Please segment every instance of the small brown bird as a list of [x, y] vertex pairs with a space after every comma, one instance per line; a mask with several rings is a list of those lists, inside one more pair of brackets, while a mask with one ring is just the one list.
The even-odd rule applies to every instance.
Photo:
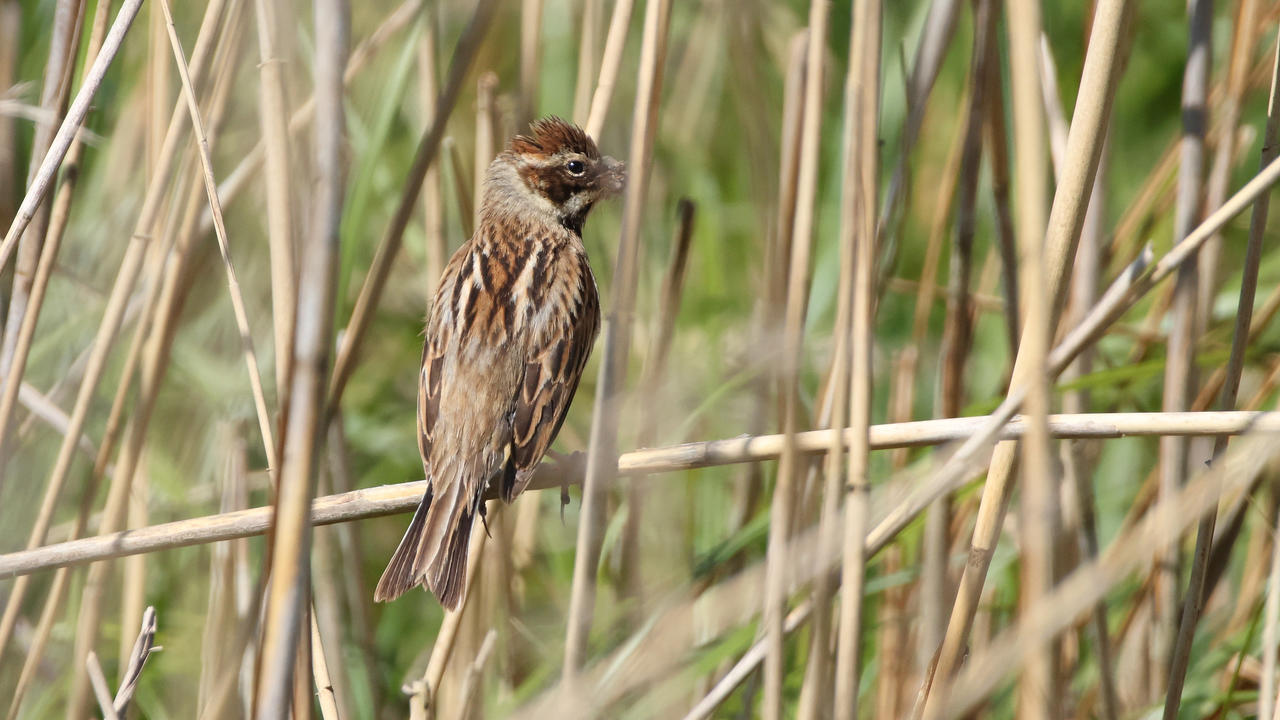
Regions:
[[419, 447], [429, 486], [375, 590], [375, 601], [390, 601], [418, 584], [425, 584], [446, 608], [457, 609], [464, 598], [469, 538], [476, 513], [484, 514], [483, 496], [489, 483], [497, 481], [499, 497], [509, 503], [524, 490], [562, 424], [600, 326], [597, 287], [580, 234], [593, 203], [620, 192], [625, 181], [624, 164], [600, 154], [594, 141], [581, 128], [552, 116], [532, 124], [530, 135], [517, 135], [487, 169], [478, 225], [472, 238], [451, 256], [429, 312], [419, 385], [417, 424]]

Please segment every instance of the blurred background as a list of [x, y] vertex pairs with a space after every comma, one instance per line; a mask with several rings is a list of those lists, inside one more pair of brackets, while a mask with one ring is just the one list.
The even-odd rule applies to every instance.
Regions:
[[[69, 204], [36, 224], [45, 241], [23, 239], [3, 273], [5, 383], [22, 383], [0, 439], [0, 552], [45, 544], [109, 530], [108, 501], [131, 529], [272, 503], [268, 456], [189, 125], [182, 125], [171, 159], [163, 154], [171, 113], [186, 110], [160, 3], [145, 4], [98, 92], [54, 195]], [[797, 0], [667, 2], [648, 182], [639, 214], [636, 294], [618, 423], [618, 450], [782, 432], [788, 406], [800, 431], [829, 425], [832, 369], [842, 365], [842, 177], [853, 3], [830, 1], [816, 37], [822, 67], [811, 197], [797, 175], [810, 4]], [[341, 156], [345, 175], [334, 323], [343, 338], [451, 72], [461, 73], [438, 149], [340, 389], [322, 449], [317, 495], [422, 479], [413, 420], [423, 321], [443, 261], [470, 235], [482, 168], [530, 119], [553, 113], [584, 124], [597, 111], [601, 152], [632, 159], [648, 0], [388, 1], [352, 3]], [[989, 413], [1004, 398], [1015, 352], [1006, 260], [1020, 187], [1014, 167], [1008, 27], [1000, 1], [883, 3], [871, 422], [878, 423]], [[720, 618], [715, 591], [765, 563], [779, 463], [766, 461], [620, 478], [604, 491], [596, 595], [584, 654], [599, 694], [585, 696], [598, 717], [682, 717], [765, 635], [760, 598]], [[81, 667], [74, 648], [89, 638], [114, 689], [147, 604], [157, 609], [161, 650], [144, 667], [130, 712], [135, 718], [242, 717], [253, 688], [257, 602], [268, 546], [261, 536], [111, 560], [89, 584], [85, 568], [31, 575], [17, 598], [14, 579], [0, 580], [8, 627], [0, 632], [0, 710], [12, 718], [64, 717]], [[311, 222], [311, 100], [317, 47], [311, 6], [291, 0], [186, 1], [172, 7], [186, 56], [206, 59], [194, 76], [268, 417], [279, 423], [289, 268], [305, 250]], [[501, 717], [534, 711], [560, 687], [582, 504], [577, 485], [564, 509], [554, 488], [490, 511], [488, 542], [429, 712], [436, 717]], [[1184, 2], [1149, 0], [1131, 7], [1091, 217], [1083, 236], [1101, 289], [1149, 242], [1160, 256], [1175, 242], [1183, 90], [1190, 22]], [[405, 718], [445, 618], [434, 597], [416, 591], [391, 604], [373, 605], [371, 591], [408, 521], [403, 514], [316, 528], [311, 556], [315, 623], [341, 718]], [[971, 536], [981, 483], [973, 483], [911, 524], [868, 562], [862, 621], [861, 717], [905, 717], [941, 634]], [[103, 0], [0, 0], [0, 227], [7, 227], [81, 77]], [[1251, 484], [1197, 629], [1180, 716], [1243, 718], [1257, 711], [1265, 590], [1276, 508], [1271, 469]], [[1257, 172], [1280, 6], [1267, 0], [1216, 3], [1200, 26], [1211, 39], [1203, 168], [1188, 211], [1194, 223]], [[1117, 578], [1104, 595], [1105, 650], [1085, 612], [1058, 644], [1059, 717], [1142, 717], [1163, 705], [1165, 677], [1151, 663], [1167, 655], [1154, 571]], [[1052, 390], [1056, 411], [1161, 411], [1170, 387], [1167, 341], [1175, 319], [1168, 280], [1126, 314]], [[1160, 441], [1149, 437], [1061, 443], [1054, 478], [1083, 477], [1093, 490], [1097, 545], [1105, 549], [1150, 506]], [[1202, 259], [1188, 398], [1217, 398], [1212, 379], [1229, 352], [1250, 221], [1237, 217]], [[1093, 6], [1085, 3], [1044, 3], [1041, 76], [1049, 136], [1063, 139], [1085, 63]], [[969, 642], [976, 653], [1022, 613], [1019, 525], [1011, 513], [992, 563]], [[835, 645], [829, 618], [821, 635], [804, 625], [783, 644], [782, 717], [826, 717], [831, 707], [811, 669], [812, 646]], [[1237, 406], [1268, 409], [1275, 401], [1280, 331], [1256, 313]], [[597, 206], [583, 232], [607, 315], [613, 302], [623, 201]], [[755, 665], [697, 717], [766, 717], [766, 675]], [[555, 449], [586, 451], [602, 353], [598, 343]], [[809, 529], [821, 516], [824, 475], [821, 455], [804, 456], [789, 525]], [[796, 400], [787, 403], [785, 313], [789, 291], [803, 299]], [[932, 449], [872, 452], [871, 485], [934, 461]], [[1080, 508], [1069, 498], [1062, 509], [1060, 577], [1084, 560]], [[973, 716], [1020, 717], [1012, 667]], [[791, 277], [796, 208], [812, 208], [807, 274]], [[647, 644], [675, 607], [689, 628], [675, 644]], [[1259, 276], [1259, 302], [1280, 287], [1280, 262], [1265, 254]], [[41, 299], [30, 290], [43, 247], [59, 234]], [[616, 85], [593, 104], [609, 47], [617, 49]], [[1078, 319], [1096, 295], [1074, 287], [1065, 317]], [[788, 590], [789, 609], [812, 601], [807, 582]], [[980, 8], [992, 14], [988, 44], [975, 43]], [[34, 308], [40, 319], [25, 347], [17, 326]], [[157, 185], [153, 223], [139, 225], [150, 185]], [[85, 404], [80, 437], [65, 440], [78, 404]], [[468, 31], [477, 41], [473, 58], [454, 52]], [[86, 599], [97, 609], [93, 630], [83, 628]]]

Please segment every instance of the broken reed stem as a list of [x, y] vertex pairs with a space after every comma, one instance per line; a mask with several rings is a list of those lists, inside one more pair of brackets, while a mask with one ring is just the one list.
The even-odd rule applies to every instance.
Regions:
[[[343, 75], [348, 47], [350, 10], [345, 0], [315, 0], [313, 7], [317, 49], [315, 59], [316, 115], [314, 124], [310, 234], [305, 240], [299, 281], [288, 421], [285, 431], [270, 556], [272, 577], [265, 601], [260, 658], [254, 704], [256, 717], [286, 717], [290, 708], [301, 625], [310, 579], [309, 557], [311, 526], [308, 515], [318, 474], [319, 451], [327, 425], [326, 386], [333, 335], [333, 312], [344, 186], [342, 152], [344, 136]], [[416, 201], [418, 187], [409, 196]]]
[[564, 682], [572, 684], [585, 661], [588, 640], [594, 612], [596, 576], [605, 516], [604, 495], [616, 467], [618, 419], [626, 383], [626, 360], [629, 355], [639, 262], [640, 232], [656, 133], [669, 26], [670, 0], [648, 0], [638, 72], [626, 190], [609, 313], [605, 315], [599, 375], [596, 388], [582, 496], [562, 672]]
[[379, 302], [422, 188], [427, 170], [436, 160], [445, 131], [447, 120], [457, 102], [463, 83], [494, 16], [499, 0], [478, 0], [472, 17], [459, 39], [453, 55], [444, 89], [435, 103], [435, 111], [431, 124], [420, 140], [395, 212], [377, 249], [343, 334], [333, 366], [328, 392], [328, 413], [338, 405], [347, 382], [356, 364], [363, 338]]
[[838, 636], [835, 693], [835, 719], [854, 720], [858, 717], [858, 690], [860, 683], [861, 627], [866, 565], [865, 536], [869, 519], [869, 430], [873, 382], [872, 349], [874, 342], [874, 274], [876, 258], [876, 226], [881, 36], [881, 0], [859, 0], [855, 6], [851, 32], [850, 57], [846, 91], [847, 123], [854, 127], [846, 144], [845, 203], [856, 210], [856, 216], [847, 217], [846, 232], [853, 234], [855, 268], [852, 313], [849, 403], [852, 431], [845, 482], [845, 528], [842, 567], [842, 598]]
[[[0, 555], [0, 580], [43, 570], [135, 554], [263, 534], [270, 524], [272, 508], [268, 506], [163, 524]], [[1052, 415], [1048, 418], [1051, 435], [1064, 439], [1108, 439], [1176, 434], [1195, 436], [1235, 435], [1251, 430], [1261, 433], [1280, 433], [1280, 413], [1235, 411], [1187, 413], [1112, 413]], [[649, 475], [779, 459], [785, 436], [777, 434], [699, 442], [635, 451], [620, 455], [616, 471], [619, 476]], [[870, 448], [874, 450], [935, 445], [959, 441], [983, 443], [982, 434], [1003, 440], [1015, 440], [1026, 434], [1026, 419], [1013, 415], [994, 432], [990, 430], [992, 416], [931, 420], [870, 426]], [[411, 511], [421, 498], [425, 481], [416, 481], [335, 494], [315, 499], [312, 507], [311, 524], [324, 525]], [[799, 454], [816, 454], [829, 450], [832, 440], [830, 429], [796, 433], [794, 441]], [[565, 479], [553, 464], [533, 477], [529, 490], [559, 489]], [[914, 516], [919, 502], [927, 502], [926, 493], [918, 493], [903, 505], [908, 516]], [[842, 440], [845, 447], [851, 442], [851, 429]], [[893, 516], [890, 523], [902, 522], [901, 516]], [[568, 481], [581, 482], [577, 472]]]

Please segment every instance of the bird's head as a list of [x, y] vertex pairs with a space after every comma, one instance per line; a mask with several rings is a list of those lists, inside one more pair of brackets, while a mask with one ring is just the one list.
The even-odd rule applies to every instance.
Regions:
[[618, 194], [625, 185], [626, 173], [624, 164], [610, 157], [601, 155], [593, 139], [577, 126], [552, 115], [531, 124], [529, 134], [516, 135], [491, 167], [488, 176], [491, 190], [499, 192], [487, 202], [530, 204], [519, 210], [535, 209], [548, 214], [557, 222], [579, 234], [589, 209], [596, 201]]

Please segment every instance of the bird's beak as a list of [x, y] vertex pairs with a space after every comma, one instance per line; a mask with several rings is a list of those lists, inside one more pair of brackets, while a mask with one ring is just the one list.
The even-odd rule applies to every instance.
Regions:
[[624, 163], [608, 156], [604, 156], [601, 161], [602, 168], [601, 179], [601, 184], [606, 194], [611, 195], [620, 193], [626, 185], [626, 168]]

